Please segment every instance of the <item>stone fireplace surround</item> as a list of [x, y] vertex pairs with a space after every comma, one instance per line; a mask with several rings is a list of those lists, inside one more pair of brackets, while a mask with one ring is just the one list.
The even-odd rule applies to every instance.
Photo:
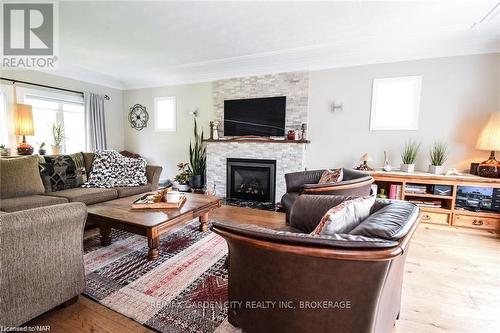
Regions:
[[[286, 96], [286, 130], [299, 128], [302, 123], [307, 123], [309, 76], [308, 72], [291, 72], [220, 80], [213, 83], [213, 99], [216, 118], [221, 123], [220, 130], [223, 132], [224, 100], [248, 98], [253, 98], [279, 96]], [[284, 174], [304, 170], [305, 162], [306, 143], [286, 142], [247, 142], [243, 141], [231, 142], [218, 141], [216, 142], [206, 142], [207, 152], [206, 179], [208, 187], [216, 186], [217, 195], [226, 197], [226, 159], [231, 158], [258, 159], [276, 160], [276, 182], [275, 193], [276, 201], [280, 201], [282, 195], [286, 193]]]

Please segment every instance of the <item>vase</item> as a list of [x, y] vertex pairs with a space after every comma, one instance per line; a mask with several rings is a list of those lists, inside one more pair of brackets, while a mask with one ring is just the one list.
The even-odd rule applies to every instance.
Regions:
[[46, 153], [46, 149], [40, 148], [38, 151], [39, 155], [44, 156]]
[[179, 190], [177, 191], [185, 192], [189, 191], [190, 188], [189, 185], [185, 184], [179, 184], [175, 187]]
[[51, 145], [52, 149], [52, 155], [58, 155], [60, 154], [61, 146]]
[[192, 175], [191, 177], [190, 175], [189, 183], [190, 187], [195, 189], [199, 189], [203, 188], [203, 176], [201, 175]]
[[415, 164], [401, 164], [401, 171], [404, 172], [409, 173], [413, 173], [415, 170]]
[[443, 170], [443, 166], [429, 165], [429, 173], [433, 174], [440, 175], [444, 174]]

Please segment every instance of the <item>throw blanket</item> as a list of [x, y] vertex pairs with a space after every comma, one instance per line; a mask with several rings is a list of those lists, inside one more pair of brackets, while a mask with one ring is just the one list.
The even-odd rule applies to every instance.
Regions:
[[146, 172], [146, 166], [147, 162], [142, 158], [135, 159], [126, 157], [115, 151], [105, 150], [95, 152], [95, 157], [92, 164], [92, 168], [87, 182], [82, 185], [82, 187], [92, 187], [107, 188], [127, 186], [139, 186], [147, 183]]

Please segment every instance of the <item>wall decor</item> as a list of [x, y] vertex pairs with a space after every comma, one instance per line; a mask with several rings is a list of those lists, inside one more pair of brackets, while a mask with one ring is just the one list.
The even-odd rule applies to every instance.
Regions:
[[130, 108], [130, 112], [128, 116], [128, 119], [131, 125], [131, 127], [139, 131], [146, 127], [147, 127], [147, 123], [149, 119], [149, 115], [146, 109], [146, 107], [139, 104], [135, 104], [134, 106]]

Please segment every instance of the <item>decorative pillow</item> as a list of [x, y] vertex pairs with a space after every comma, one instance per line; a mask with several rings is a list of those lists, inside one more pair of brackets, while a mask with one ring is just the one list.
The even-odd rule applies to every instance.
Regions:
[[40, 156], [39, 169], [40, 167], [40, 174], [45, 188], [45, 192], [54, 192], [79, 187], [87, 181], [87, 177], [84, 160], [82, 153], [75, 153], [77, 154], [66, 155]]
[[16, 197], [40, 194], [44, 194], [44, 187], [40, 175], [38, 167], [38, 156], [30, 156], [28, 157], [24, 157], [8, 159], [0, 158], [0, 198], [4, 199]]
[[328, 169], [323, 172], [321, 177], [318, 183], [320, 184], [341, 182], [343, 178], [343, 170], [341, 169], [336, 169], [330, 170]]
[[327, 211], [316, 228], [310, 235], [331, 235], [339, 233], [347, 233], [351, 231], [370, 215], [370, 211], [375, 201], [375, 197], [369, 196], [365, 197], [361, 197], [345, 201]]
[[104, 150], [102, 151], [96, 151], [92, 166], [92, 170], [89, 176], [89, 181], [82, 185], [84, 187], [96, 187], [105, 188], [129, 186], [139, 186], [147, 183], [146, 170], [146, 160], [142, 158], [129, 158], [122, 155], [116, 151]]

